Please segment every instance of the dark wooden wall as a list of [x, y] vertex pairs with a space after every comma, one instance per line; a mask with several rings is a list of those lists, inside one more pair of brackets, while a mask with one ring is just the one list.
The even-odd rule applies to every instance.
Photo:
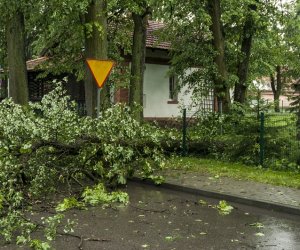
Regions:
[[86, 115], [85, 102], [84, 81], [77, 81], [76, 77], [70, 74], [66, 74], [58, 76], [49, 75], [44, 78], [39, 77], [41, 72], [32, 71], [28, 73], [28, 77], [29, 99], [32, 103], [33, 102], [41, 101], [43, 96], [48, 93], [56, 87], [55, 82], [62, 82], [64, 87], [67, 91], [67, 95], [71, 96], [71, 100], [73, 100], [78, 104], [77, 108], [80, 115]]

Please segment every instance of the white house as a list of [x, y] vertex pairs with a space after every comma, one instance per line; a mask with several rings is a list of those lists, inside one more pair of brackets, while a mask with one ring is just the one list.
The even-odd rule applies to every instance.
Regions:
[[[188, 108], [187, 116], [191, 116], [205, 105], [205, 109], [213, 110], [213, 97], [211, 96], [204, 100], [200, 107], [199, 105], [195, 105], [192, 101], [192, 91], [186, 87], [183, 88], [178, 91], [178, 79], [174, 76], [170, 76], [169, 72], [170, 68], [170, 60], [169, 51], [171, 44], [167, 42], [159, 42], [157, 38], [152, 32], [163, 28], [164, 24], [153, 21], [148, 21], [146, 48], [146, 62], [144, 80], [144, 118], [150, 120], [160, 120], [179, 117], [182, 116], [182, 108]], [[115, 101], [119, 102], [119, 101], [123, 102], [128, 100], [128, 89], [121, 89], [117, 91]]]

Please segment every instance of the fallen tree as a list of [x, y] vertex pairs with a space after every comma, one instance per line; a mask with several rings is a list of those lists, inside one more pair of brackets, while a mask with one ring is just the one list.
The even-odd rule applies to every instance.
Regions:
[[[65, 93], [60, 85], [55, 90], [46, 95], [40, 103], [31, 103], [26, 107], [18, 105], [9, 99], [3, 101], [0, 106], [0, 234], [8, 241], [15, 239], [22, 244], [33, 245], [37, 242], [30, 239], [30, 232], [36, 229], [36, 224], [24, 215], [30, 211], [31, 204], [37, 200], [46, 201], [47, 196], [56, 192], [63, 186], [68, 188], [71, 195], [74, 185], [81, 188], [82, 196], [76, 197], [74, 205], [75, 207], [86, 199], [87, 192], [94, 199], [101, 201], [126, 201], [123, 195], [112, 198], [106, 194], [106, 187], [112, 188], [120, 184], [126, 184], [127, 178], [134, 174], [160, 181], [160, 177], [154, 176], [154, 171], [162, 167], [164, 158], [160, 142], [163, 135], [154, 127], [147, 124], [143, 125], [133, 119], [127, 107], [118, 105], [105, 111], [100, 118], [96, 119], [89, 117], [80, 117], [76, 111], [76, 106]], [[61, 207], [67, 206], [73, 199], [66, 199]], [[96, 186], [86, 190], [86, 182]], [[58, 216], [51, 219], [58, 223], [62, 220]]]

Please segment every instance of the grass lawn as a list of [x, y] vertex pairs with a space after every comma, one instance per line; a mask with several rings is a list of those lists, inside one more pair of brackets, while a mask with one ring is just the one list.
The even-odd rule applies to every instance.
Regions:
[[247, 166], [240, 163], [236, 163], [224, 162], [211, 159], [207, 159], [192, 157], [171, 157], [167, 162], [167, 168], [172, 169], [188, 171], [192, 171], [200, 173], [208, 174], [216, 176], [217, 175], [225, 177], [231, 177], [236, 179], [249, 180], [257, 181], [258, 182], [297, 188], [300, 189], [300, 174], [293, 172], [273, 171], [275, 170], [262, 169], [255, 166]]

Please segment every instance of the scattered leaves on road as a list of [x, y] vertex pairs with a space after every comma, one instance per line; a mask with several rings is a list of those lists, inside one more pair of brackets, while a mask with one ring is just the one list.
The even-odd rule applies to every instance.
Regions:
[[223, 200], [218, 203], [220, 204], [216, 206], [218, 210], [221, 215], [227, 215], [231, 213], [234, 208], [228, 204], [225, 200]]
[[201, 205], [207, 205], [207, 202], [204, 200], [201, 199], [197, 202]]
[[260, 233], [256, 233], [255, 236], [261, 237], [265, 236], [263, 233], [259, 232]]
[[264, 228], [264, 225], [262, 223], [258, 222], [250, 224], [249, 225], [249, 226], [259, 228]]

